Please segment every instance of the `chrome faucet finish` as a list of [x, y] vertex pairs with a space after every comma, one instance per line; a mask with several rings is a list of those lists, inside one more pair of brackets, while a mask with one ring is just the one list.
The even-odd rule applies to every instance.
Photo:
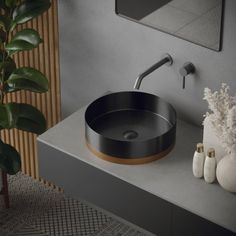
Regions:
[[156, 63], [139, 75], [135, 82], [134, 89], [139, 90], [143, 79], [151, 73], [162, 66], [162, 65], [166, 64], [165, 65], [169, 66], [173, 64], [173, 60], [171, 56], [169, 54], [165, 54], [161, 60]]

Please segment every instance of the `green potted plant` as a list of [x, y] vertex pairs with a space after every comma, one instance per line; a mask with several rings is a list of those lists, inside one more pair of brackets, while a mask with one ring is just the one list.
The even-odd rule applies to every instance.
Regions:
[[[41, 93], [48, 91], [48, 80], [41, 72], [33, 68], [27, 67], [17, 67], [17, 66], [12, 56], [18, 52], [31, 50], [37, 47], [43, 41], [37, 31], [33, 29], [26, 28], [20, 31], [16, 32], [17, 25], [26, 23], [46, 11], [50, 8], [50, 0], [0, 0], [0, 72], [0, 130], [7, 129], [11, 129], [15, 128], [21, 130], [39, 134], [43, 133], [46, 129], [46, 121], [42, 113], [37, 109], [31, 105], [23, 103], [7, 102], [4, 99], [6, 94], [15, 92], [21, 90], [28, 90], [32, 92]], [[14, 175], [21, 169], [21, 162], [20, 155], [14, 147], [5, 143], [0, 138], [0, 170], [4, 174], [2, 174], [4, 185], [0, 187], [3, 194], [7, 195], [6, 176], [6, 174]]]

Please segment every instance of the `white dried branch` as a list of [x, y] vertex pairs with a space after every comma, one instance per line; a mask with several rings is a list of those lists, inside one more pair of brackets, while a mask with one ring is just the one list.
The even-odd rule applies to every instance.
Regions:
[[204, 93], [204, 97], [203, 99], [207, 101], [209, 109], [212, 112], [208, 112], [204, 115], [208, 117], [213, 129], [215, 130], [217, 136], [222, 140], [222, 144], [228, 152], [236, 151], [236, 93], [234, 96], [230, 96], [229, 92], [230, 88], [223, 82], [221, 88], [219, 92], [218, 91], [212, 92], [209, 88], [205, 88]]

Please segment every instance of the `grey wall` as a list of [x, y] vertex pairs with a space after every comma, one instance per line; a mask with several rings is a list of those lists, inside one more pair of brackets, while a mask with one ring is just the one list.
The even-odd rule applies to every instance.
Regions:
[[[162, 67], [144, 80], [141, 90], [156, 94], [173, 104], [177, 110], [179, 117], [197, 124], [201, 123], [203, 114], [207, 107], [202, 99], [204, 86], [216, 89], [220, 87], [221, 82], [227, 82], [231, 87], [232, 93], [236, 93], [236, 0], [226, 0], [225, 9], [223, 48], [221, 52], [216, 52], [133, 22], [127, 20], [116, 15], [114, 10], [115, 0], [59, 0], [60, 51], [61, 63], [62, 107], [64, 117], [86, 104], [107, 91], [131, 90], [137, 75], [159, 59], [161, 55], [167, 52], [173, 56], [174, 62], [173, 67]], [[197, 74], [188, 78], [186, 82], [186, 89], [182, 91], [182, 81], [178, 73], [179, 68], [187, 61], [194, 63], [197, 69]]]

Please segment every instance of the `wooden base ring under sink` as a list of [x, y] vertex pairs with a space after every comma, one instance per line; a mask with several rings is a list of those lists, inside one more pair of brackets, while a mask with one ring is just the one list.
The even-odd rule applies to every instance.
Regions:
[[158, 160], [165, 156], [173, 149], [174, 145], [171, 145], [170, 147], [163, 151], [157, 154], [144, 157], [140, 158], [130, 158], [128, 159], [111, 156], [103, 153], [99, 151], [94, 149], [87, 141], [86, 144], [89, 150], [96, 156], [104, 160], [115, 163], [120, 164], [134, 165], [139, 164], [143, 164]]

